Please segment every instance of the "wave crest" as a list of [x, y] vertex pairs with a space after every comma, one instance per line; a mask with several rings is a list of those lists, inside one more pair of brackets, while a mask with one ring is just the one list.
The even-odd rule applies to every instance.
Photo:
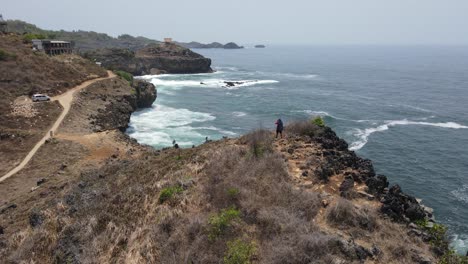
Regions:
[[376, 132], [380, 132], [388, 130], [390, 127], [400, 125], [417, 125], [439, 127], [443, 128], [460, 129], [468, 129], [468, 126], [462, 125], [454, 122], [436, 123], [425, 122], [417, 121], [411, 121], [406, 119], [404, 120], [397, 120], [389, 121], [379, 126], [371, 128], [361, 129], [356, 129], [354, 135], [358, 137], [359, 139], [351, 144], [349, 148], [351, 150], [359, 150], [367, 144], [369, 136]]

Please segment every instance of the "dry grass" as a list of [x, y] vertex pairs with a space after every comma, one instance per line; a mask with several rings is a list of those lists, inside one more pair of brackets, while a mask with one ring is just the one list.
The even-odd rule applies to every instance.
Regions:
[[327, 219], [330, 224], [343, 228], [355, 227], [370, 231], [374, 231], [378, 227], [377, 220], [378, 217], [376, 213], [366, 208], [357, 208], [353, 203], [348, 200], [342, 198], [338, 198], [335, 204], [327, 209]]
[[[51, 208], [44, 210], [45, 222], [38, 227], [25, 229], [15, 234], [9, 234], [6, 246], [0, 255], [8, 263], [34, 260], [43, 263], [55, 262], [84, 263], [218, 263], [240, 259], [254, 263], [363, 263], [362, 248], [370, 249], [375, 245], [382, 253], [375, 256], [375, 263], [412, 263], [416, 250], [427, 253], [428, 249], [422, 241], [407, 236], [407, 228], [378, 217], [373, 210], [358, 209], [350, 202], [340, 198], [326, 210], [321, 207], [322, 197], [317, 193], [299, 189], [288, 174], [284, 158], [270, 150], [267, 143], [273, 135], [261, 132], [254, 132], [237, 141], [233, 140], [209, 143], [195, 149], [169, 150], [160, 153], [148, 152], [139, 159], [108, 160], [104, 167], [81, 172], [81, 179]], [[177, 185], [184, 189], [170, 199], [160, 203], [160, 196], [164, 188]], [[253, 155], [254, 145], [267, 146], [261, 156]], [[398, 248], [402, 243], [409, 245], [406, 249]]]
[[302, 136], [308, 136], [313, 137], [319, 135], [323, 129], [323, 128], [313, 123], [312, 120], [305, 120], [301, 121], [295, 121], [288, 123], [285, 129], [286, 132], [287, 130], [289, 134], [292, 134]]

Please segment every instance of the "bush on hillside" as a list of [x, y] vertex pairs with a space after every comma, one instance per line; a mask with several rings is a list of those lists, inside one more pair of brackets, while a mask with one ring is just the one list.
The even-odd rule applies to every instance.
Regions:
[[209, 220], [209, 236], [210, 240], [213, 240], [217, 238], [225, 232], [227, 228], [231, 226], [232, 222], [240, 218], [240, 211], [234, 208], [228, 208], [230, 209], [225, 209], [221, 210], [221, 212], [217, 214], [212, 216]]
[[368, 210], [364, 208], [360, 209], [355, 208], [354, 204], [351, 202], [342, 198], [339, 198], [335, 205], [328, 208], [326, 217], [329, 223], [336, 226], [343, 227], [359, 227], [366, 230], [371, 231], [375, 230], [377, 227], [377, 217]]
[[172, 187], [167, 187], [161, 190], [159, 198], [159, 203], [161, 203], [161, 204], [170, 199], [175, 195], [183, 192], [183, 188], [179, 186], [170, 186]]
[[123, 71], [115, 71], [115, 74], [121, 77], [126, 80], [131, 84], [133, 81], [133, 75], [130, 73]]
[[252, 256], [256, 253], [256, 245], [252, 242], [246, 242], [240, 239], [235, 239], [237, 240], [227, 242], [228, 249], [224, 257], [224, 264], [250, 264]]
[[312, 123], [320, 127], [324, 127], [325, 125], [325, 123], [322, 117], [319, 116], [315, 118], [312, 121]]
[[26, 42], [30, 42], [34, 39], [45, 39], [47, 38], [46, 35], [41, 34], [27, 33], [23, 35], [23, 41]]
[[308, 136], [313, 137], [317, 135], [322, 131], [322, 127], [316, 124], [312, 121], [302, 120], [304, 121], [296, 121], [289, 123], [286, 127], [286, 131], [290, 132], [288, 133], [290, 134], [302, 136]]

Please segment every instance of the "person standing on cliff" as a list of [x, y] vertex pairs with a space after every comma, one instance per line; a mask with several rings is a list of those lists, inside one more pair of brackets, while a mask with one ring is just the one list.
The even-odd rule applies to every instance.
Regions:
[[279, 137], [278, 136], [279, 133], [282, 139], [282, 132], [284, 128], [283, 123], [281, 119], [279, 119], [275, 122], [276, 126], [276, 136], [275, 138]]

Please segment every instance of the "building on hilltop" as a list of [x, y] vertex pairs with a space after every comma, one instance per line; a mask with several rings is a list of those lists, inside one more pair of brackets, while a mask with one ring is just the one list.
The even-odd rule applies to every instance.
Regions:
[[32, 40], [33, 44], [33, 49], [40, 51], [42, 51], [51, 56], [63, 54], [71, 54], [73, 50], [71, 44], [71, 42], [56, 40], [44, 40], [34, 39]]
[[171, 38], [164, 38], [164, 42], [167, 43], [172, 43], [173, 41], [173, 39]]
[[7, 23], [3, 18], [2, 14], [0, 14], [0, 32], [5, 33], [7, 32]]

